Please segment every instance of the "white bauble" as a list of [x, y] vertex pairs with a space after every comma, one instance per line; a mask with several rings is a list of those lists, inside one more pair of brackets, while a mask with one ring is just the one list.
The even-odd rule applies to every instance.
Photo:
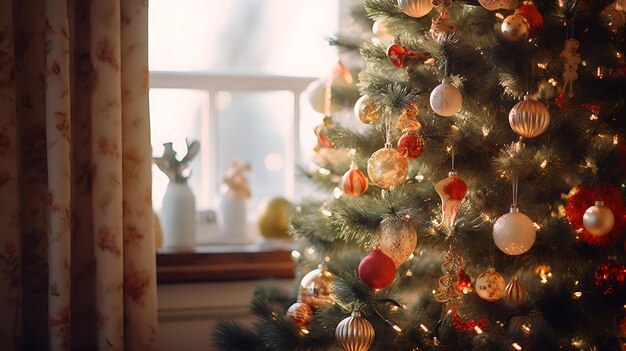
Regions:
[[589, 207], [585, 212], [583, 216], [583, 224], [585, 229], [593, 236], [597, 236], [599, 237], [607, 235], [613, 229], [614, 223], [614, 215], [610, 209], [604, 205], [602, 201], [596, 201], [594, 206]]
[[[340, 109], [336, 105], [332, 104], [329, 91], [330, 87], [327, 83], [327, 79], [318, 79], [309, 84], [305, 91], [308, 100], [311, 106], [316, 112], [325, 114], [326, 113], [336, 112]], [[326, 104], [329, 103], [329, 111], [326, 111]]]
[[430, 95], [430, 105], [434, 112], [441, 116], [446, 117], [453, 116], [461, 109], [462, 103], [462, 96], [459, 90], [446, 79], [444, 79], [442, 83], [433, 89]]
[[519, 41], [527, 39], [529, 35], [530, 27], [529, 23], [524, 17], [520, 15], [515, 14], [509, 16], [505, 18], [501, 25], [501, 31], [504, 38], [509, 41]]
[[493, 228], [493, 236], [496, 246], [502, 251], [510, 255], [519, 255], [528, 251], [534, 243], [536, 238], [536, 228], [533, 222], [529, 217], [522, 213], [515, 207], [511, 207], [510, 212], [498, 218]]
[[406, 15], [416, 18], [422, 17], [428, 14], [433, 8], [432, 0], [398, 0], [398, 5]]
[[393, 43], [394, 39], [394, 35], [390, 31], [386, 25], [384, 21], [379, 19], [375, 21], [372, 27], [372, 31], [374, 35], [384, 43], [389, 43], [387, 44]]
[[417, 236], [413, 227], [406, 221], [399, 218], [389, 217], [380, 222], [380, 250], [392, 259], [397, 267], [406, 262], [415, 250], [417, 242]]

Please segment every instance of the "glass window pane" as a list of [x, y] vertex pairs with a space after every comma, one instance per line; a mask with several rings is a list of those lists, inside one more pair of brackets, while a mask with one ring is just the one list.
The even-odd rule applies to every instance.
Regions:
[[[178, 89], [150, 89], [151, 141], [154, 156], [161, 156], [164, 150], [163, 143], [174, 142], [173, 146], [179, 160], [185, 155], [187, 150], [185, 142], [186, 139], [200, 141], [202, 149], [208, 145], [202, 145], [207, 142], [207, 134], [202, 132], [206, 127], [206, 122], [203, 122], [203, 115], [207, 114], [206, 106], [208, 102], [208, 94], [202, 91]], [[209, 206], [209, 191], [206, 184], [203, 184], [203, 178], [207, 177], [206, 170], [208, 164], [205, 156], [201, 151], [191, 163], [191, 175], [188, 181], [196, 198], [196, 208], [201, 209]], [[161, 209], [163, 196], [168, 182], [167, 176], [154, 165], [153, 170], [153, 204], [155, 209]]]
[[221, 106], [219, 121], [219, 179], [223, 177], [234, 160], [238, 160], [251, 163], [252, 170], [248, 175], [252, 192], [252, 197], [248, 211], [252, 215], [251, 219], [257, 218], [254, 214], [259, 201], [268, 197], [285, 196], [285, 186], [286, 148], [293, 119], [293, 94], [289, 92], [221, 92], [218, 96], [218, 102], [226, 100], [231, 103]]
[[336, 49], [329, 46], [325, 39], [327, 35], [337, 32], [338, 24], [339, 0], [224, 0], [218, 1], [196, 0], [151, 0], [149, 8], [149, 61], [151, 70], [169, 70], [180, 71], [203, 70], [265, 72], [289, 75], [320, 76], [329, 72], [336, 59]]

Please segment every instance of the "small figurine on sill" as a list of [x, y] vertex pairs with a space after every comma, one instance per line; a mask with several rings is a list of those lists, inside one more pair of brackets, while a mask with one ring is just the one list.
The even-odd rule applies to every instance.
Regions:
[[196, 219], [195, 198], [193, 193], [187, 182], [191, 174], [190, 163], [200, 150], [200, 145], [198, 141], [190, 142], [186, 139], [187, 153], [180, 161], [176, 158], [176, 153], [173, 148], [173, 142], [164, 143], [164, 152], [162, 157], [154, 157], [154, 161], [160, 170], [168, 176], [169, 180], [163, 199], [160, 215], [162, 221], [163, 233], [163, 247], [167, 249], [190, 250], [194, 248], [196, 243]]
[[251, 171], [251, 165], [235, 159], [227, 171], [220, 189], [220, 195], [217, 219], [220, 241], [232, 243], [245, 243], [249, 241], [247, 230], [247, 201], [251, 196], [251, 191], [249, 181], [245, 176], [245, 173]]

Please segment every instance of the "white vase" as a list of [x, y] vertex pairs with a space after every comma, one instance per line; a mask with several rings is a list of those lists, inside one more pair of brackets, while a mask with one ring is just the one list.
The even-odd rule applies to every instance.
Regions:
[[247, 220], [246, 216], [247, 210], [247, 199], [239, 197], [233, 197], [225, 195], [221, 195], [219, 199], [217, 217], [218, 229], [218, 234], [221, 242], [234, 243], [245, 243], [248, 241], [247, 228]]
[[161, 211], [161, 218], [163, 230], [163, 247], [171, 249], [193, 249], [196, 244], [196, 219], [195, 198], [188, 184], [184, 183], [179, 183], [170, 181], [166, 189], [163, 199]]

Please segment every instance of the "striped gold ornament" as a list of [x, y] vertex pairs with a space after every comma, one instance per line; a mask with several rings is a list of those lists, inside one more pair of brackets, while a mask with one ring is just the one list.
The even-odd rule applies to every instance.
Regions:
[[542, 134], [547, 130], [550, 120], [550, 115], [547, 107], [542, 103], [527, 95], [526, 95], [523, 100], [516, 104], [511, 110], [509, 114], [509, 122], [512, 129], [519, 135], [526, 138], [533, 138]]
[[523, 286], [519, 282], [516, 276], [508, 284], [505, 289], [505, 297], [504, 295], [505, 300], [508, 304], [515, 305], [521, 303], [525, 301], [527, 296], [527, 292]]
[[432, 0], [398, 0], [398, 5], [406, 15], [416, 18], [422, 17], [426, 15], [433, 9], [434, 5], [432, 4]]
[[375, 334], [374, 329], [370, 322], [363, 318], [357, 313], [353, 313], [351, 316], [344, 319], [337, 325], [335, 334], [338, 345], [345, 351], [368, 351], [374, 342]]
[[368, 187], [368, 180], [362, 171], [360, 171], [357, 164], [353, 160], [350, 167], [350, 169], [343, 175], [342, 182], [342, 189], [345, 194], [352, 196], [359, 196], [363, 194], [367, 191]]

